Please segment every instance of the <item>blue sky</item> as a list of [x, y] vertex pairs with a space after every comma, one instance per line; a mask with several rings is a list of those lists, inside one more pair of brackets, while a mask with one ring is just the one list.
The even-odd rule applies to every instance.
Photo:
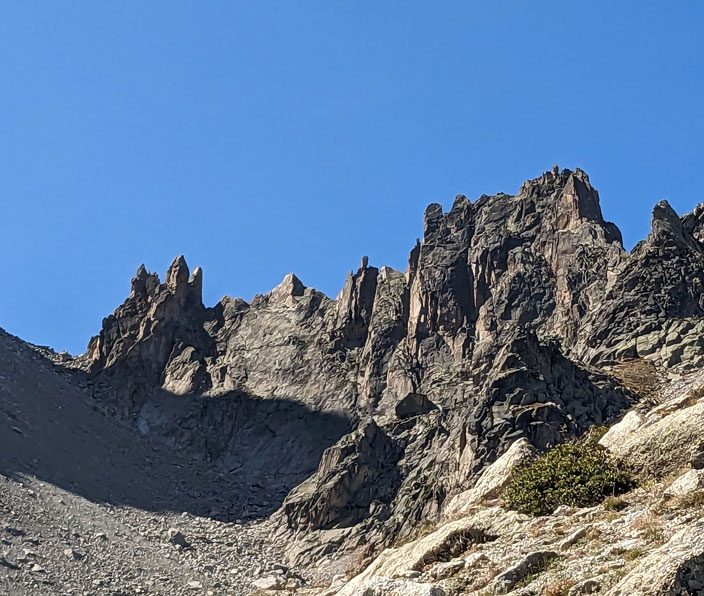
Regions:
[[704, 140], [704, 3], [698, 1], [582, 2], [354, 1], [209, 1], [36, 2], [25, 0], [0, 6], [0, 202], [2, 206], [0, 326], [32, 342], [78, 353], [129, 291], [129, 280], [141, 262], [161, 274], [178, 253], [204, 268], [205, 302], [212, 306], [224, 293], [249, 299], [274, 287], [289, 270], [333, 297], [365, 253], [373, 264], [404, 269], [428, 202], [450, 206], [455, 195], [516, 191], [523, 182], [556, 164], [585, 169], [600, 192], [605, 216], [619, 224], [629, 247], [647, 234], [651, 207], [665, 197], [681, 214], [703, 200], [700, 181]]

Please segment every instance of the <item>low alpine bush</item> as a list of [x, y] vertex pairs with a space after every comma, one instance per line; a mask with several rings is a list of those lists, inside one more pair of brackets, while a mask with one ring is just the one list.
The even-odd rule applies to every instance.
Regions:
[[636, 485], [626, 466], [611, 458], [603, 447], [598, 444], [598, 433], [589, 433], [583, 438], [559, 445], [538, 458], [532, 463], [518, 470], [500, 496], [508, 507], [523, 513], [536, 516], [550, 514], [560, 505], [583, 507], [598, 504], [605, 498], [626, 492]]

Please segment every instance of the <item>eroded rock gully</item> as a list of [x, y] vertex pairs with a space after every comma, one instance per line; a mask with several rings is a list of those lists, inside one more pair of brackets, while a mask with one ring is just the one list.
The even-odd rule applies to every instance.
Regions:
[[[457, 502], [458, 495], [469, 495], [483, 472], [517, 442], [541, 451], [597, 425], [613, 423], [628, 409], [653, 399], [610, 367], [648, 361], [655, 371], [691, 371], [704, 365], [704, 206], [680, 218], [665, 201], [654, 206], [650, 235], [628, 254], [617, 226], [603, 220], [598, 194], [582, 170], [555, 169], [523, 184], [516, 195], [484, 195], [472, 202], [460, 194], [447, 214], [436, 203], [425, 209], [423, 237], [411, 251], [406, 272], [370, 266], [365, 256], [334, 301], [289, 274], [275, 289], [248, 302], [226, 296], [213, 307], [203, 306], [201, 268], [190, 271], [182, 256], [173, 261], [163, 282], [141, 265], [132, 280], [130, 295], [103, 323], [84, 355], [74, 358], [43, 352], [52, 373], [77, 385], [95, 416], [109, 415], [125, 432], [178, 454], [209, 477], [193, 510], [195, 514], [230, 524], [241, 518], [266, 520], [267, 541], [284, 546], [286, 562], [322, 581], [415, 536], [427, 523], [438, 523], [451, 500], [464, 515], [473, 508]], [[40, 479], [94, 500], [113, 502], [115, 496], [48, 476]], [[166, 496], [163, 503], [146, 499], [126, 503], [143, 510], [189, 509]], [[6, 476], [40, 473], [16, 462], [4, 465]], [[316, 589], [272, 579], [267, 588]], [[491, 520], [492, 531], [503, 522]]]

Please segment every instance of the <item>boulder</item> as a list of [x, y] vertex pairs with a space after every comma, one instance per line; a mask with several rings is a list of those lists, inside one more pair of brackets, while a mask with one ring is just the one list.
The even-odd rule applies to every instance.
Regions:
[[564, 550], [567, 549], [575, 544], [586, 536], [588, 529], [587, 527], [582, 527], [574, 531], [568, 536], [560, 542], [559, 547], [560, 550]]
[[593, 594], [601, 592], [601, 582], [599, 578], [589, 578], [578, 583], [571, 588], [566, 596], [581, 596], [587, 594]]
[[190, 547], [190, 543], [189, 543], [184, 535], [181, 531], [174, 528], [170, 528], [167, 533], [168, 539], [170, 543], [183, 548], [187, 548]]
[[278, 591], [286, 589], [286, 581], [281, 575], [274, 575], [257, 579], [252, 582], [253, 586], [259, 590], [266, 591]]
[[665, 491], [665, 496], [670, 497], [682, 497], [695, 492], [704, 491], [704, 470], [700, 469], [692, 469], [679, 476]]
[[[359, 588], [374, 578], [400, 578], [410, 571], [420, 571], [435, 564], [460, 557], [474, 545], [495, 540], [499, 533], [509, 533], [515, 530], [519, 520], [525, 519], [519, 514], [496, 507], [488, 507], [482, 509], [473, 516], [446, 523], [433, 532], [416, 540], [395, 548], [387, 548], [380, 553], [365, 570], [352, 579], [336, 593], [336, 596], [353, 596], [360, 593]], [[477, 565], [483, 561], [484, 557], [469, 555], [471, 562], [464, 565]]]
[[645, 420], [644, 416], [637, 411], [632, 410], [625, 415], [621, 421], [611, 426], [607, 432], [599, 439], [599, 444], [608, 449], [611, 446], [622, 442], [641, 426]]

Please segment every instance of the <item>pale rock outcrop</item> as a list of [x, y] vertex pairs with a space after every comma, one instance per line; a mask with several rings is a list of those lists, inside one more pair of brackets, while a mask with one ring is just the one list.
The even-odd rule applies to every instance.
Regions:
[[688, 407], [695, 405], [700, 397], [699, 393], [701, 387], [685, 392], [678, 396], [668, 400], [663, 403], [658, 405], [645, 414], [645, 424], [650, 425], [662, 419], [666, 416]]
[[619, 442], [613, 442], [608, 449], [613, 455], [626, 461], [637, 472], [658, 477], [663, 477], [690, 464], [691, 460], [699, 453], [704, 445], [704, 400], [699, 399], [694, 405], [677, 410], [649, 424], [644, 425]]
[[414, 582], [409, 580], [382, 578], [380, 577], [371, 579], [358, 589], [354, 596], [445, 596], [446, 592], [438, 586]]
[[163, 389], [175, 395], [183, 395], [194, 392], [203, 387], [206, 382], [206, 375], [202, 360], [195, 348], [191, 346], [187, 346], [180, 350], [175, 346], [177, 355], [172, 358], [170, 358], [164, 370], [164, 380], [162, 384]]
[[347, 583], [343, 588], [338, 591], [336, 596], [354, 596], [362, 586], [374, 578], [399, 578], [411, 571], [418, 571], [439, 561], [455, 558], [471, 548], [473, 544], [479, 544], [496, 539], [499, 535], [510, 532], [514, 529], [517, 521], [526, 518], [513, 512], [507, 512], [497, 508], [489, 507], [477, 512], [475, 516], [462, 518], [445, 524], [430, 534], [400, 547], [386, 549], [361, 573]]
[[570, 548], [578, 542], [586, 537], [588, 531], [588, 527], [581, 527], [576, 530], [559, 543], [559, 549], [564, 550]]
[[700, 491], [704, 491], [704, 470], [698, 469], [692, 469], [679, 476], [665, 491], [665, 496], [672, 497], [682, 497]]
[[449, 516], [466, 513], [468, 509], [483, 501], [497, 498], [500, 492], [507, 484], [517, 469], [527, 464], [537, 456], [537, 450], [525, 439], [519, 439], [513, 443], [502, 456], [484, 470], [473, 488], [463, 492], [452, 498], [445, 510], [445, 514]]
[[676, 596], [704, 593], [704, 523], [699, 522], [685, 529], [674, 536], [664, 545], [645, 558], [613, 588], [607, 592], [607, 596]]
[[634, 410], [627, 413], [621, 421], [611, 426], [599, 441], [599, 444], [606, 448], [613, 446], [622, 442], [632, 435], [645, 421], [645, 417], [637, 411]]
[[450, 561], [437, 563], [433, 566], [429, 572], [431, 579], [435, 580], [439, 580], [456, 575], [459, 572], [465, 568], [466, 564], [465, 560], [461, 556]]

